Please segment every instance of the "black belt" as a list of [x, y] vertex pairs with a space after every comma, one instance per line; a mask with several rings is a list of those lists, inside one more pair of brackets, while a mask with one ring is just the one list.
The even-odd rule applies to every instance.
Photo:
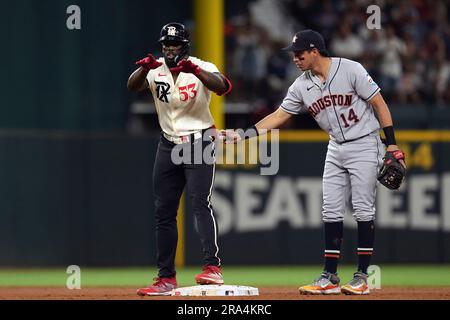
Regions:
[[347, 140], [341, 142], [335, 141], [339, 144], [342, 144], [355, 141], [366, 137], [370, 135], [370, 134], [370, 133], [363, 136], [353, 139]]

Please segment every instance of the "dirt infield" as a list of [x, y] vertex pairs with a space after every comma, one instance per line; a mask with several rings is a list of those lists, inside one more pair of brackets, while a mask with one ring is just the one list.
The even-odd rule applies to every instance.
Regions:
[[84, 288], [80, 290], [70, 290], [63, 288], [16, 287], [2, 287], [0, 290], [0, 300], [354, 300], [352, 299], [361, 300], [450, 300], [450, 287], [387, 287], [380, 290], [373, 290], [371, 294], [367, 296], [348, 296], [344, 295], [332, 296], [305, 296], [299, 294], [296, 287], [259, 287], [260, 295], [251, 297], [140, 297], [136, 295], [136, 288], [123, 287], [105, 288]]

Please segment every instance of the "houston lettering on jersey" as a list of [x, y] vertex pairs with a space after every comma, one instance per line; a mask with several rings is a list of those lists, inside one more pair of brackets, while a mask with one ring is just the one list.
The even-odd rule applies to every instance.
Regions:
[[350, 106], [352, 102], [352, 94], [343, 95], [339, 94], [335, 94], [333, 95], [328, 95], [321, 98], [317, 100], [310, 106], [308, 108], [309, 113], [314, 117], [315, 117], [323, 110], [328, 107], [335, 106], [344, 106], [342, 107]]

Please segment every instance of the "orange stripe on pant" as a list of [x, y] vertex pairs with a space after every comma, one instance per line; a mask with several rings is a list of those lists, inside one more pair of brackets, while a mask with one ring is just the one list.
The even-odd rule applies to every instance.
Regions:
[[325, 254], [324, 257], [329, 258], [334, 258], [339, 259], [340, 256], [335, 254]]

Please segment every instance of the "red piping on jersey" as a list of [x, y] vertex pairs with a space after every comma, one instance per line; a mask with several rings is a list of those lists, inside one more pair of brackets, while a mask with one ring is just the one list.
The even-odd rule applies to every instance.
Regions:
[[220, 96], [222, 96], [228, 94], [232, 89], [232, 84], [230, 80], [225, 76], [223, 76], [223, 77], [227, 83], [228, 87], [227, 91], [222, 94], [217, 94]]

